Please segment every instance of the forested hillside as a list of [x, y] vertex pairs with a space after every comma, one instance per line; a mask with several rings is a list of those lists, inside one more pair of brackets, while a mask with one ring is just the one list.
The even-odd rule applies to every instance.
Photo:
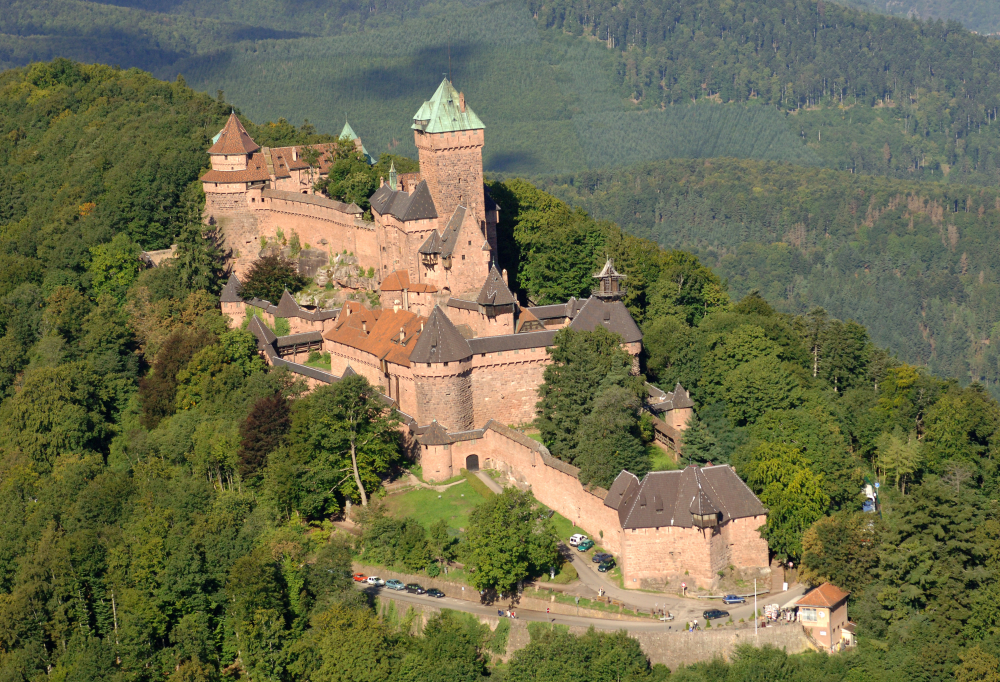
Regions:
[[994, 34], [1000, 31], [1000, 8], [990, 0], [848, 0], [843, 4], [850, 4], [862, 9], [900, 16], [913, 17], [923, 19], [934, 18], [959, 21], [968, 29], [983, 34]]
[[857, 320], [869, 329], [875, 341], [910, 362], [929, 365], [935, 372], [996, 388], [1000, 371], [998, 363], [1000, 267], [997, 226], [1000, 221], [1000, 194], [993, 190], [950, 184], [905, 182], [834, 171], [729, 160], [720, 162], [666, 162], [628, 169], [539, 179], [540, 186], [602, 219], [615, 221], [632, 234], [652, 239], [664, 247], [692, 250], [729, 283], [731, 293], [738, 298], [756, 289], [780, 310], [803, 314], [820, 305], [837, 317]]
[[309, 120], [326, 132], [337, 131], [348, 117], [373, 153], [415, 154], [406, 120], [448, 72], [488, 127], [485, 162], [489, 170], [533, 174], [613, 167], [666, 158], [729, 157], [787, 161], [897, 177], [997, 184], [1000, 129], [996, 124], [1000, 50], [997, 41], [972, 35], [956, 24], [909, 21], [827, 3], [758, 0], [736, 4], [686, 0], [649, 5], [640, 0], [624, 5], [506, 0], [441, 4], [413, 2], [375, 3], [364, 12], [349, 4], [286, 7], [268, 2], [141, 2], [106, 4], [84, 0], [9, 1], [0, 15], [0, 67], [60, 56], [144, 68], [167, 80], [182, 74], [192, 85], [211, 93], [222, 90], [254, 119]]
[[[637, 641], [621, 633], [569, 634], [557, 627], [534, 626], [526, 646], [503, 661], [508, 631], [447, 611], [423, 624], [374, 603], [351, 586], [352, 558], [430, 577], [451, 557], [476, 570], [490, 552], [489, 533], [524, 527], [531, 532], [511, 550], [528, 554], [535, 575], [553, 560], [554, 537], [529, 495], [514, 489], [476, 504], [463, 531], [386, 511], [380, 484], [411, 465], [395, 434], [393, 414], [360, 376], [309, 393], [286, 372], [266, 367], [249, 332], [229, 329], [216, 298], [224, 274], [214, 235], [196, 221], [203, 201], [197, 183], [205, 141], [222, 124], [228, 105], [142, 73], [58, 61], [0, 75], [0, 150], [8, 209], [0, 222], [0, 538], [0, 680], [220, 682], [224, 680], [400, 681], [547, 680], [737, 682], [839, 680], [983, 680], [1000, 671], [996, 449], [1000, 443], [1000, 406], [976, 384], [965, 389], [887, 356], [860, 325], [817, 311], [798, 317], [775, 312], [759, 295], [736, 296], [693, 255], [625, 234], [519, 179], [491, 185], [501, 206], [503, 253], [518, 290], [543, 303], [589, 292], [595, 266], [610, 254], [628, 276], [627, 304], [645, 329], [644, 371], [664, 387], [683, 380], [698, 403], [685, 451], [693, 461], [731, 462], [771, 510], [765, 533], [774, 554], [798, 561], [809, 581], [831, 580], [850, 590], [860, 645], [841, 657], [741, 647], [733, 658], [670, 671], [649, 664]], [[628, 362], [606, 362], [622, 352], [607, 334], [562, 335], [544, 393], [563, 397], [543, 405], [539, 428], [557, 455], [585, 466], [593, 482], [610, 475], [626, 453], [645, 459], [648, 421], [639, 415]], [[138, 249], [177, 241], [179, 257], [169, 266], [143, 269]], [[310, 140], [313, 132], [278, 124], [249, 128], [259, 140]], [[864, 477], [882, 482], [882, 516], [859, 513]], [[361, 535], [340, 532], [330, 521], [352, 502]], [[358, 475], [349, 475], [351, 437], [362, 447]]]

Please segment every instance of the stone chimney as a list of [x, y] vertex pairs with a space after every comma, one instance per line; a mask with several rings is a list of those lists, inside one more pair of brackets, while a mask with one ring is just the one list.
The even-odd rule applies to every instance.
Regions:
[[509, 287], [508, 278], [508, 274], [506, 269], [502, 269], [502, 277], [505, 284]]
[[367, 333], [367, 328], [366, 321], [363, 320], [362, 323], [362, 330], [366, 335]]
[[465, 113], [466, 107], [464, 93], [460, 92], [459, 95], [459, 108], [461, 113]]
[[405, 329], [404, 327], [400, 327], [399, 338], [400, 343], [403, 343], [405, 339]]
[[393, 311], [394, 313], [398, 313], [400, 309], [401, 304], [399, 299], [395, 299], [393, 303]]

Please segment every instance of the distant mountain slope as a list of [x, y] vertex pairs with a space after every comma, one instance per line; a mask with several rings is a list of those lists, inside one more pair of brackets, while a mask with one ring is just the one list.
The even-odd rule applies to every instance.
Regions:
[[938, 19], [959, 21], [968, 29], [983, 34], [992, 34], [1000, 32], [1000, 5], [994, 0], [847, 0], [841, 4], [854, 5], [861, 9], [899, 16], [913, 17], [923, 19]]
[[744, 0], [738, 4], [690, 0], [596, 0], [507, 0], [425, 3], [421, 0], [390, 0], [361, 7], [351, 3], [287, 5], [266, 0], [121, 0], [120, 5], [81, 0], [0, 0], [0, 67], [61, 56], [142, 68], [169, 80], [181, 73], [193, 87], [213, 93], [220, 89], [256, 120], [286, 118], [298, 124], [307, 119], [325, 133], [336, 133], [349, 118], [374, 153], [415, 154], [406, 121], [444, 74], [449, 73], [487, 124], [486, 167], [494, 172], [540, 174], [622, 166], [660, 159], [726, 157], [777, 160], [908, 179], [1000, 185], [1000, 41], [975, 36], [955, 25], [915, 22], [807, 0]]
[[941, 375], [981, 381], [1000, 391], [1000, 190], [938, 183], [917, 183], [780, 164], [718, 159], [712, 161], [651, 163], [632, 168], [535, 179], [537, 186], [601, 219], [612, 220], [632, 234], [654, 240], [664, 247], [691, 250], [727, 280], [736, 299], [755, 289], [780, 309], [802, 314], [819, 305], [838, 318], [856, 320], [868, 327], [874, 340], [910, 362], [926, 363]]

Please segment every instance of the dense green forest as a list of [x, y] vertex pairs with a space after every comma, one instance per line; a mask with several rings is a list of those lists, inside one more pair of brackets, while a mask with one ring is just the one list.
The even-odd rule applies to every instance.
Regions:
[[[59, 60], [0, 75], [0, 150], [6, 195], [0, 226], [0, 562], [0, 679], [11, 680], [382, 680], [731, 680], [988, 680], [1000, 670], [996, 448], [1000, 445], [1000, 405], [976, 384], [966, 388], [890, 357], [861, 326], [817, 309], [798, 317], [775, 311], [760, 295], [736, 295], [696, 257], [623, 232], [518, 179], [491, 185], [501, 206], [503, 252], [520, 294], [544, 303], [590, 292], [594, 268], [609, 254], [628, 276], [627, 304], [644, 327], [646, 375], [666, 388], [681, 380], [698, 402], [685, 453], [693, 461], [730, 461], [771, 510], [765, 533], [775, 555], [797, 560], [809, 581], [831, 580], [850, 590], [860, 646], [842, 656], [741, 647], [734, 657], [671, 671], [649, 664], [637, 641], [619, 633], [570, 634], [559, 628], [532, 626], [529, 643], [502, 663], [508, 631], [447, 610], [424, 624], [352, 589], [351, 559], [432, 576], [450, 556], [477, 569], [470, 585], [503, 592], [556, 561], [552, 525], [527, 494], [511, 489], [473, 504], [465, 532], [389, 512], [379, 483], [409, 464], [385, 402], [358, 376], [308, 394], [287, 372], [266, 368], [248, 331], [228, 328], [216, 298], [224, 274], [214, 236], [197, 223], [204, 144], [226, 117], [227, 104], [142, 73]], [[641, 467], [649, 423], [637, 410], [637, 386], [613, 337], [562, 333], [543, 390], [539, 427], [554, 454], [580, 464], [589, 480], [601, 482], [618, 466]], [[177, 242], [178, 259], [167, 267], [142, 269], [139, 248]], [[864, 477], [883, 482], [882, 517], [859, 513]], [[250, 128], [261, 139], [310, 140], [315, 133], [281, 123]], [[336, 532], [330, 520], [350, 503], [359, 506], [360, 536]]]
[[915, 17], [923, 19], [934, 18], [959, 21], [968, 29], [983, 34], [995, 34], [1000, 32], [1000, 13], [995, 3], [987, 0], [847, 0], [844, 4], [850, 4], [862, 9], [900, 16]]
[[388, 151], [415, 156], [407, 120], [447, 72], [488, 126], [485, 160], [489, 170], [533, 174], [613, 167], [666, 158], [728, 157], [786, 161], [897, 177], [997, 184], [1000, 129], [996, 124], [1000, 44], [952, 25], [888, 17], [830, 3], [759, 0], [737, 4], [676, 0], [665, 5], [522, 1], [428, 3], [400, 2], [295, 6], [294, 11], [274, 2], [90, 2], [86, 0], [10, 1], [0, 17], [0, 66], [15, 66], [59, 56], [143, 68], [170, 81], [180, 74], [198, 89], [224, 92], [254, 119], [306, 121], [332, 132], [348, 117], [376, 157]]
[[1000, 272], [994, 255], [998, 250], [996, 226], [1000, 220], [1000, 195], [992, 190], [951, 184], [906, 182], [834, 171], [749, 162], [687, 162], [673, 161], [620, 170], [541, 178], [535, 181], [546, 190], [600, 218], [614, 221], [633, 234], [651, 239], [667, 248], [682, 248], [695, 253], [729, 283], [730, 293], [739, 298], [756, 289], [779, 310], [802, 314], [819, 305], [840, 319], [855, 319], [866, 326], [877, 343], [910, 362], [929, 365], [938, 374], [982, 383], [995, 390], [1000, 377], [997, 294]]
[[[777, 652], [744, 652], [729, 666], [719, 662], [694, 666], [671, 674], [682, 680], [787, 679], [986, 680], [1000, 669], [996, 613], [997, 489], [1000, 482], [993, 452], [1000, 444], [1000, 406], [978, 383], [964, 389], [897, 360], [873, 343], [863, 326], [835, 318], [819, 307], [800, 317], [777, 312], [756, 293], [732, 299], [718, 278], [689, 253], [659, 250], [640, 238], [622, 237], [613, 224], [593, 220], [524, 181], [514, 180], [492, 190], [510, 218], [507, 228], [520, 249], [519, 282], [531, 296], [546, 297], [536, 277], [555, 252], [587, 254], [587, 246], [612, 254], [631, 287], [626, 301], [643, 324], [645, 375], [666, 389], [681, 381], [697, 403], [697, 416], [685, 434], [683, 457], [691, 462], [730, 462], [770, 510], [764, 534], [774, 555], [797, 562], [808, 581], [832, 581], [851, 591], [850, 610], [863, 643], [849, 654], [823, 660], [789, 659]], [[642, 426], [625, 358], [619, 348], [600, 337], [569, 334], [560, 338], [542, 388], [537, 423], [552, 453], [581, 467], [581, 477], [605, 485], [622, 465], [643, 471]], [[863, 483], [882, 482], [882, 515], [861, 513]]]

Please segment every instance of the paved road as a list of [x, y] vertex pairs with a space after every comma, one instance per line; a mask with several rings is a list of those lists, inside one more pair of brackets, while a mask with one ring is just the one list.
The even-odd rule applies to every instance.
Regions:
[[[609, 619], [557, 614], [548, 614], [538, 611], [516, 608], [518, 620], [541, 622], [549, 622], [563, 625], [587, 627], [592, 626], [598, 629], [615, 631], [623, 629], [632, 632], [663, 632], [683, 629], [683, 623], [664, 623], [657, 621], [620, 621]], [[435, 598], [380, 588], [359, 586], [358, 588], [369, 594], [397, 601], [451, 609], [486, 616], [497, 616], [497, 607], [487, 606], [468, 601], [447, 597]]]
[[497, 494], [501, 494], [503, 490], [501, 486], [490, 476], [485, 472], [480, 470], [474, 473], [491, 491]]
[[[750, 620], [753, 614], [753, 597], [749, 598], [747, 605], [726, 607], [718, 600], [682, 598], [670, 595], [622, 589], [598, 571], [587, 555], [561, 544], [560, 549], [565, 557], [569, 558], [580, 577], [580, 581], [595, 596], [599, 588], [603, 590], [605, 595], [622, 602], [628, 607], [646, 610], [653, 609], [666, 609], [675, 615], [676, 621], [681, 622], [696, 619], [703, 620], [702, 614], [706, 609], [717, 608], [728, 611], [735, 622], [742, 618]], [[764, 604], [777, 602], [782, 605], [804, 593], [804, 587], [796, 586], [787, 592], [758, 596], [758, 608], [762, 609]], [[582, 596], [587, 596], [586, 591], [582, 591]]]

